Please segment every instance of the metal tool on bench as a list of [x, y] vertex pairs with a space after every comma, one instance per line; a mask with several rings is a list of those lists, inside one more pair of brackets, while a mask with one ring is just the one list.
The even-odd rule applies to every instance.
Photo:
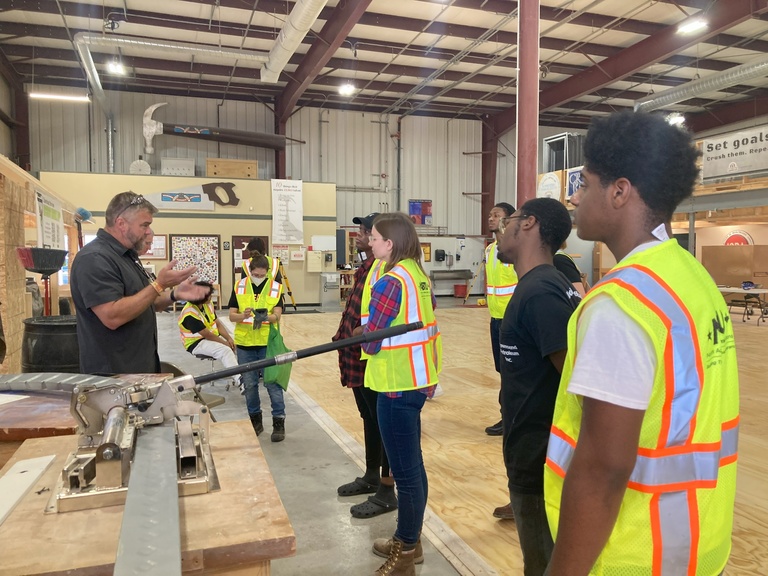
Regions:
[[64, 512], [125, 503], [114, 575], [143, 574], [169, 576], [181, 574], [181, 562], [178, 496], [203, 493], [220, 488], [209, 443], [209, 411], [206, 406], [187, 399], [185, 392], [195, 390], [196, 386], [228, 376], [281, 364], [354, 345], [381, 340], [423, 328], [421, 321], [373, 332], [292, 352], [195, 377], [187, 375], [162, 379], [127, 377], [123, 379], [75, 374], [33, 373], [0, 376], [0, 392], [13, 391], [28, 393], [71, 393], [71, 411], [78, 423], [80, 435], [76, 449], [69, 457], [59, 478], [57, 490], [52, 495], [46, 512]]

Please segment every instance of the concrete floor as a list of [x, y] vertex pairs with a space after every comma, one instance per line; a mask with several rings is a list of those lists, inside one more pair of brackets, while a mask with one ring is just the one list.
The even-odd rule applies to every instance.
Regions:
[[[296, 534], [297, 552], [294, 557], [272, 561], [272, 576], [296, 576], [300, 574], [314, 574], [324, 576], [371, 576], [384, 560], [372, 554], [371, 545], [375, 538], [392, 536], [396, 525], [396, 511], [365, 520], [353, 519], [348, 508], [365, 500], [366, 496], [339, 498], [336, 492], [337, 487], [363, 474], [359, 463], [364, 450], [300, 389], [300, 381], [290, 385], [286, 396], [286, 440], [281, 443], [270, 443], [271, 419], [265, 418], [265, 432], [260, 436], [261, 446]], [[158, 313], [159, 346], [161, 360], [173, 363], [186, 372], [195, 375], [211, 372], [211, 362], [198, 360], [184, 350], [181, 343], [174, 313]], [[227, 392], [224, 381], [204, 385], [204, 392], [225, 395], [227, 403], [212, 410], [218, 421], [247, 418], [244, 398], [233, 385]], [[418, 576], [448, 576], [460, 573], [449, 562], [427, 539], [422, 537], [426, 561], [415, 570]], [[461, 300], [445, 298], [438, 303], [443, 307], [461, 304]], [[458, 550], [443, 550], [449, 557], [456, 553], [466, 555], [469, 550], [460, 545]], [[262, 406], [269, 407], [268, 395], [262, 390]], [[227, 318], [224, 310], [221, 318]], [[223, 367], [217, 362], [216, 369]]]

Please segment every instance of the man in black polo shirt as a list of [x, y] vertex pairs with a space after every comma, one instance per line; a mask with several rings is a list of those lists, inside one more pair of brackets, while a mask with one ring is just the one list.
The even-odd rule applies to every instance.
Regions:
[[189, 279], [197, 267], [174, 271], [175, 260], [159, 271], [156, 281], [149, 277], [138, 258], [152, 232], [151, 225], [157, 209], [140, 195], [130, 192], [117, 194], [110, 202], [106, 211], [106, 227], [97, 231], [97, 238], [79, 251], [73, 262], [71, 274], [71, 291], [77, 314], [77, 331], [80, 354], [80, 371], [84, 373], [156, 373], [160, 371], [155, 310], [164, 310], [176, 299], [195, 300], [204, 296], [205, 288], [194, 285]]
[[501, 395], [504, 459], [507, 471], [510, 498], [523, 555], [525, 576], [541, 576], [546, 568], [554, 546], [545, 514], [543, 480], [546, 454], [554, 407], [567, 346], [567, 325], [570, 317], [580, 301], [579, 294], [565, 276], [553, 266], [553, 255], [571, 233], [571, 221], [567, 210], [558, 200], [538, 198], [527, 202], [511, 217], [498, 246], [499, 258], [502, 262], [514, 264], [519, 280], [515, 291], [506, 309], [500, 328], [501, 380]]

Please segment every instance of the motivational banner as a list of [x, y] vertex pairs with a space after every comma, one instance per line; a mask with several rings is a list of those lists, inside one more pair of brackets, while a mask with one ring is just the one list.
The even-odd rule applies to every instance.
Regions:
[[734, 133], [703, 141], [702, 154], [702, 175], [705, 181], [709, 179], [747, 175], [764, 172], [768, 172], [768, 125], [744, 131]]

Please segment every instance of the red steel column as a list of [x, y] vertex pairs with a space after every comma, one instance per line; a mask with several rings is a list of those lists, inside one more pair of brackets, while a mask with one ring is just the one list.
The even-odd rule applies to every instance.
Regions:
[[540, 4], [539, 0], [524, 0], [519, 2], [518, 29], [518, 64], [519, 68], [517, 85], [516, 162], [517, 194], [517, 207], [521, 206], [526, 201], [535, 197], [538, 171], [538, 161], [539, 77], [539, 19]]

